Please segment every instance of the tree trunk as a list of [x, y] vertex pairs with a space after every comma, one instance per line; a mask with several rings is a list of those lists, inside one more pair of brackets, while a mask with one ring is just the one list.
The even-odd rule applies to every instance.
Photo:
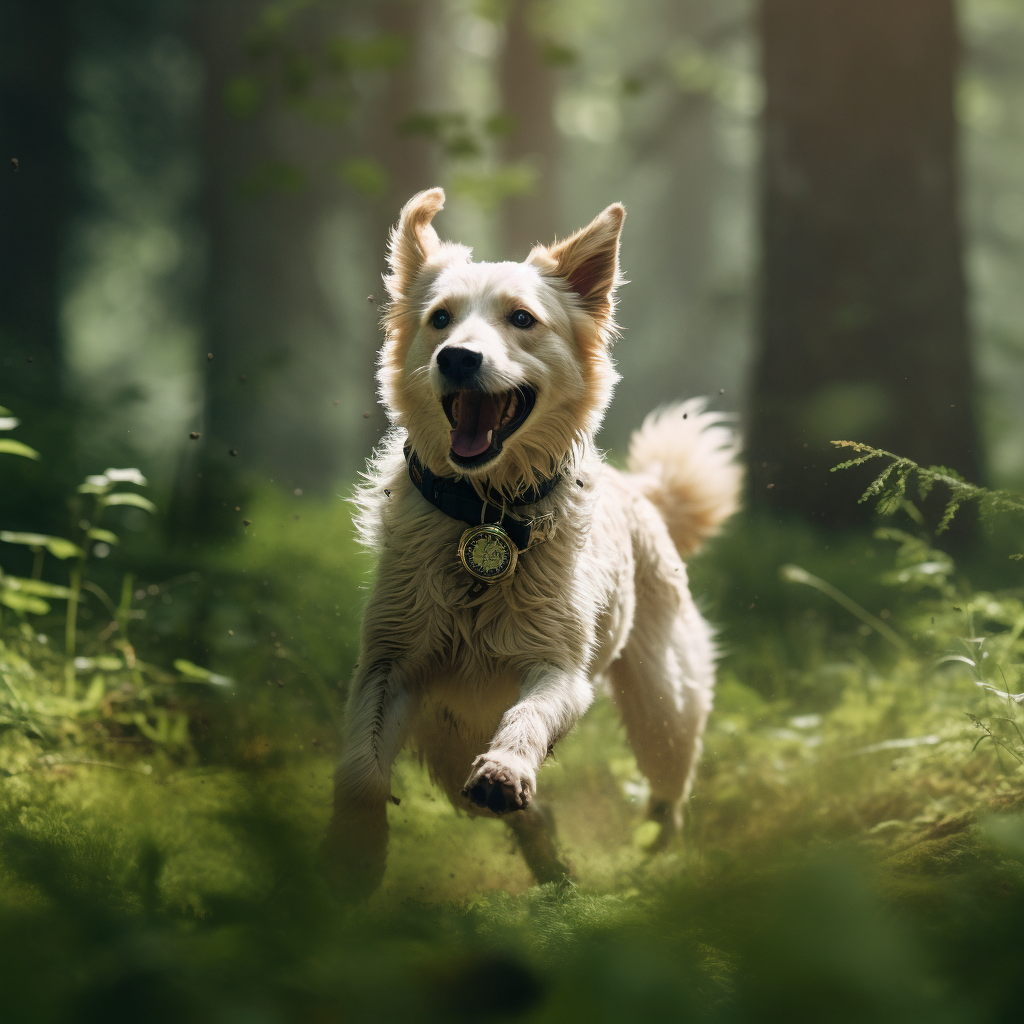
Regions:
[[959, 47], [953, 0], [762, 0], [760, 21], [766, 89], [762, 192], [763, 287], [759, 352], [754, 370], [747, 444], [752, 504], [777, 513], [795, 513], [832, 527], [866, 520], [871, 507], [856, 504], [867, 474], [827, 472], [843, 456], [828, 444], [832, 439], [857, 439], [923, 462], [950, 466], [972, 480], [980, 480], [982, 463], [974, 407], [974, 378], [968, 340], [958, 207], [958, 154], [953, 102]]
[[531, 27], [532, 0], [511, 0], [500, 66], [500, 84], [502, 111], [511, 117], [512, 130], [502, 149], [502, 158], [511, 163], [524, 161], [533, 165], [538, 174], [535, 188], [530, 194], [508, 198], [502, 205], [501, 226], [506, 259], [523, 260], [535, 243], [552, 241], [559, 228], [559, 186], [557, 175], [560, 140], [554, 116], [557, 71], [544, 58], [543, 45]]
[[[381, 271], [385, 270], [385, 245], [391, 227], [396, 223], [402, 206], [417, 192], [437, 185], [436, 175], [437, 169], [430, 141], [422, 136], [406, 134], [402, 129], [403, 123], [413, 114], [427, 106], [425, 91], [428, 85], [422, 64], [421, 48], [425, 34], [439, 16], [437, 0], [385, 0], [378, 5], [377, 22], [379, 32], [407, 39], [408, 55], [403, 65], [389, 72], [386, 86], [372, 111], [368, 142], [386, 177], [386, 189], [376, 207], [376, 223], [373, 230], [380, 236], [370, 239], [371, 251], [377, 256]], [[437, 74], [437, 67], [430, 67], [428, 73]]]
[[337, 385], [346, 371], [338, 354], [343, 342], [318, 271], [319, 229], [339, 200], [339, 185], [330, 172], [334, 143], [330, 129], [309, 122], [277, 100], [250, 119], [238, 119], [224, 105], [225, 86], [233, 77], [250, 73], [244, 39], [265, 5], [259, 0], [232, 0], [196, 8], [196, 42], [207, 70], [201, 135], [204, 164], [204, 187], [201, 207], [207, 242], [207, 269], [204, 308], [206, 336], [197, 357], [205, 371], [204, 406], [193, 426], [202, 436], [198, 445], [186, 444], [178, 482], [185, 536], [217, 531], [238, 522], [233, 507], [243, 505], [249, 482], [263, 476], [290, 490], [329, 486], [339, 475], [339, 442], [329, 427]]
[[[634, 143], [627, 134], [625, 145], [643, 169], [644, 184], [628, 207], [625, 273], [631, 284], [620, 292], [619, 322], [629, 326], [625, 336], [615, 347], [615, 357], [626, 386], [611, 406], [601, 435], [611, 447], [626, 446], [639, 418], [657, 406], [695, 394], [714, 394], [732, 372], [722, 373], [734, 360], [733, 346], [719, 344], [721, 331], [710, 315], [710, 290], [715, 258], [714, 210], [722, 192], [723, 163], [717, 129], [714, 97], [708, 92], [688, 92], [667, 81], [659, 119], [643, 124]], [[691, 39], [705, 46], [719, 24], [714, 0], [667, 0], [657, 6], [657, 23], [665, 39]], [[646, 249], [658, 257], [642, 263], [642, 271], [634, 274], [633, 260], [643, 260], [645, 254], [628, 250], [628, 239], [644, 239]], [[654, 344], [658, 339], [672, 339], [670, 343]]]
[[[0, 7], [0, 223], [3, 233], [0, 268], [0, 405], [9, 407], [26, 421], [17, 436], [40, 449], [47, 459], [45, 466], [6, 456], [0, 493], [0, 520], [8, 527], [64, 529], [63, 496], [72, 479], [71, 415], [61, 400], [63, 391], [60, 310], [62, 262], [69, 224], [78, 208], [74, 153], [69, 133], [71, 102], [69, 71], [75, 45], [74, 6], [67, 1], [51, 3], [3, 3]], [[45, 520], [51, 509], [59, 521]]]

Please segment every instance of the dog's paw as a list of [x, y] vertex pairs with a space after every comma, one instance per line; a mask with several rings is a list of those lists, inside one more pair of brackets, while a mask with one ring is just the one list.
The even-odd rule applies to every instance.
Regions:
[[651, 855], [665, 851], [678, 843], [682, 834], [683, 817], [681, 803], [657, 799], [652, 797], [647, 811], [647, 820], [658, 823], [660, 827], [657, 836], [643, 849], [646, 854]]
[[462, 791], [464, 796], [478, 806], [486, 808], [498, 814], [522, 809], [528, 806], [536, 791], [536, 777], [534, 772], [524, 760], [514, 755], [498, 751], [491, 751], [477, 757], [473, 763], [473, 769]]

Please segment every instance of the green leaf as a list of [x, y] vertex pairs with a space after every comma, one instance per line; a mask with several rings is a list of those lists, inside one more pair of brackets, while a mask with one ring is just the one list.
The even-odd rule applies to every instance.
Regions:
[[339, 168], [339, 174], [341, 178], [358, 192], [371, 198], [378, 198], [385, 193], [388, 183], [388, 176], [384, 167], [377, 160], [353, 158], [342, 163]]
[[191, 681], [202, 681], [217, 685], [229, 685], [234, 681], [229, 678], [212, 672], [185, 659], [176, 659], [173, 663], [174, 668], [182, 675]]
[[104, 472], [104, 477], [112, 483], [125, 482], [131, 483], [141, 486], [148, 486], [148, 481], [137, 468], [129, 468], [119, 469], [109, 468]]
[[4, 575], [0, 579], [0, 588], [21, 593], [66, 600], [72, 596], [72, 591], [66, 587], [49, 583], [44, 581]]
[[488, 117], [484, 123], [484, 131], [492, 137], [503, 138], [514, 134], [518, 126], [518, 118], [513, 114], [502, 111]]
[[0, 603], [18, 612], [41, 615], [46, 614], [51, 610], [49, 604], [40, 598], [3, 588], [0, 592]]
[[0, 438], [0, 454], [8, 454], [17, 455], [36, 460], [41, 458], [40, 454], [29, 446], [21, 442], [8, 438]]
[[304, 189], [306, 182], [306, 175], [301, 167], [281, 160], [267, 160], [260, 163], [238, 183], [238, 190], [242, 197], [248, 199], [258, 199], [270, 193], [277, 192], [290, 195], [296, 195]]
[[534, 191], [539, 175], [536, 169], [528, 163], [522, 162], [486, 171], [474, 173], [467, 172], [455, 175], [452, 181], [452, 192], [468, 198], [485, 210], [494, 210], [508, 197], [522, 195], [528, 195]]
[[264, 84], [255, 78], [247, 76], [239, 76], [230, 80], [225, 86], [223, 96], [223, 103], [228, 112], [235, 117], [242, 120], [249, 119], [258, 113], [263, 101], [265, 90]]
[[60, 559], [65, 559], [71, 557], [81, 557], [84, 553], [81, 548], [65, 538], [29, 533], [6, 531], [0, 531], [0, 541], [34, 547], [44, 547], [50, 554]]
[[85, 536], [91, 539], [115, 545], [119, 543], [119, 538], [111, 531], [99, 528], [90, 528]]
[[943, 515], [936, 529], [936, 534], [940, 534], [946, 531], [950, 526], [953, 518], [960, 507], [960, 502], [956, 497], [952, 497], [948, 502]]
[[577, 55], [575, 51], [564, 45], [552, 42], [547, 42], [542, 47], [542, 57], [545, 63], [552, 67], [565, 67], [573, 65], [577, 60]]
[[0, 430], [10, 430], [16, 428], [20, 422], [16, 417], [0, 415]]
[[103, 506], [130, 506], [137, 507], [151, 513], [156, 513], [157, 508], [150, 500], [134, 492], [115, 492], [101, 498], [99, 504]]
[[355, 70], [369, 71], [394, 69], [400, 67], [406, 62], [411, 48], [409, 38], [395, 34], [381, 34], [373, 37], [358, 39], [345, 36], [338, 36], [330, 40], [327, 45], [328, 64], [335, 73], [343, 73]]
[[905, 473], [897, 473], [894, 480], [887, 485], [876, 507], [877, 511], [883, 515], [890, 515], [896, 512], [901, 506], [904, 500], [907, 479]]

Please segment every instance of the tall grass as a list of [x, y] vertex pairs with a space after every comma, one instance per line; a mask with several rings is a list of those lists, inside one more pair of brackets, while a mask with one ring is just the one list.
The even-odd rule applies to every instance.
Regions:
[[[0, 969], [4, 1018], [19, 1022], [476, 1020], [587, 1021], [1005, 1021], [1015, 1012], [1024, 942], [1024, 805], [1019, 694], [1024, 638], [1024, 593], [981, 589], [913, 520], [870, 536], [824, 539], [794, 526], [742, 521], [690, 567], [696, 589], [721, 627], [723, 655], [716, 705], [682, 846], [653, 857], [645, 855], [644, 784], [609, 701], [600, 701], [540, 775], [579, 884], [534, 888], [501, 823], [469, 821], [441, 798], [411, 755], [396, 766], [389, 868], [381, 890], [365, 907], [335, 905], [316, 870], [315, 849], [327, 819], [338, 724], [370, 562], [355, 549], [345, 505], [263, 489], [230, 544], [193, 552], [166, 577], [86, 547], [111, 542], [69, 533], [70, 563], [46, 551], [39, 571], [18, 577], [65, 591], [6, 590], [47, 604], [6, 608], [0, 631]], [[69, 564], [81, 570], [71, 649], [66, 646], [73, 580], [56, 578]]]

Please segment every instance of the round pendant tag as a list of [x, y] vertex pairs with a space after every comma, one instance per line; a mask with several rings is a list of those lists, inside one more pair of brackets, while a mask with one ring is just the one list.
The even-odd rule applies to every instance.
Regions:
[[499, 582], [511, 576], [515, 571], [518, 555], [518, 550], [515, 544], [501, 527], [494, 525], [482, 525], [468, 528], [463, 534], [459, 546], [459, 556], [466, 570], [476, 578], [489, 584]]

